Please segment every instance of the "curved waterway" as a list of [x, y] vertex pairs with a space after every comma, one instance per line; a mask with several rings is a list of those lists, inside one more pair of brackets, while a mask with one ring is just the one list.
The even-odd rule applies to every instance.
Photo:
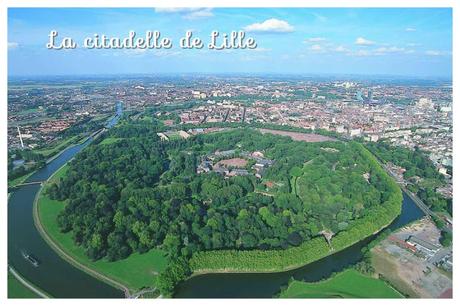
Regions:
[[[315, 282], [328, 277], [333, 273], [341, 271], [348, 266], [356, 263], [362, 260], [362, 256], [361, 249], [367, 245], [374, 237], [370, 237], [348, 248], [300, 268], [284, 272], [274, 273], [218, 273], [199, 275], [189, 279], [178, 286], [174, 297], [184, 298], [269, 298], [279, 292], [281, 286], [286, 285], [291, 277], [297, 280], [303, 280], [309, 282]], [[401, 227], [408, 223], [421, 218], [424, 214], [406, 194], [403, 194], [403, 202], [401, 215], [397, 217], [389, 227], [393, 230]]]
[[[20, 187], [14, 190], [8, 200], [8, 263], [29, 282], [54, 297], [67, 298], [124, 298], [124, 293], [120, 290], [109, 285], [76, 268], [58, 255], [47, 243], [35, 227], [33, 216], [33, 208], [34, 200], [40, 188], [40, 184], [34, 184]], [[90, 138], [83, 143], [68, 148], [43, 168], [31, 175], [24, 183], [45, 181], [55, 172], [94, 140]], [[121, 116], [122, 106], [120, 102], [117, 106], [116, 115], [110, 119], [106, 127], [111, 128]], [[39, 264], [36, 268], [31, 262], [24, 258], [23, 253], [27, 253], [38, 260]]]
[[[27, 280], [47, 293], [54, 297], [67, 298], [121, 298], [125, 296], [122, 291], [107, 284], [78, 269], [60, 257], [47, 243], [41, 236], [35, 226], [33, 218], [33, 206], [34, 200], [40, 188], [40, 184], [21, 186], [11, 194], [8, 203], [8, 263]], [[361, 249], [371, 241], [372, 237], [360, 242], [342, 251], [300, 268], [286, 272], [274, 273], [246, 273], [208, 274], [192, 277], [177, 288], [175, 297], [186, 298], [222, 298], [227, 297], [250, 298], [260, 298], [271, 297], [292, 277], [298, 280], [317, 281], [329, 276], [334, 272], [340, 271], [349, 265], [360, 261], [362, 257]], [[68, 148], [46, 166], [29, 177], [26, 182], [44, 181], [85, 147], [91, 143], [92, 139], [88, 139], [85, 143]], [[423, 213], [408, 196], [404, 195], [402, 213], [389, 227], [395, 229], [422, 217]], [[38, 267], [34, 267], [22, 254], [24, 251], [40, 261]], [[119, 118], [121, 111], [119, 106], [116, 117]], [[113, 126], [115, 122], [110, 121], [109, 127]]]
[[[27, 280], [47, 293], [54, 297], [71, 298], [110, 298], [125, 297], [123, 292], [91, 276], [75, 267], [60, 257], [46, 242], [35, 227], [33, 216], [33, 206], [34, 200], [40, 188], [40, 184], [21, 186], [10, 195], [8, 206], [8, 263]], [[85, 143], [68, 148], [46, 166], [29, 177], [26, 182], [44, 181], [92, 141], [92, 139], [88, 139]], [[39, 261], [38, 267], [33, 266], [22, 254], [24, 251]]]

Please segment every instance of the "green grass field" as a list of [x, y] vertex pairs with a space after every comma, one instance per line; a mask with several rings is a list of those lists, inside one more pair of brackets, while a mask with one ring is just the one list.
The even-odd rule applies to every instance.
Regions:
[[26, 179], [32, 175], [35, 171], [33, 171], [31, 172], [26, 174], [22, 176], [16, 178], [12, 180], [8, 180], [8, 187], [10, 187], [18, 185], [23, 183]]
[[120, 138], [108, 137], [109, 138], [105, 138], [100, 144], [102, 145], [106, 145], [114, 143], [120, 140]]
[[282, 298], [403, 298], [402, 295], [383, 281], [364, 275], [353, 269], [349, 269], [327, 280], [315, 283], [310, 283], [299, 281], [294, 281], [289, 285], [287, 289], [282, 292], [280, 296]]
[[44, 111], [38, 108], [31, 108], [29, 109], [23, 110], [16, 114], [19, 115], [25, 115], [38, 112], [42, 112]]
[[82, 135], [76, 135], [71, 137], [70, 137], [60, 140], [59, 140], [51, 145], [51, 147], [48, 147], [43, 149], [39, 149], [35, 151], [36, 153], [41, 154], [45, 157], [47, 158], [51, 157], [55, 155], [69, 146], [69, 145], [77, 143], [82, 139]]
[[54, 183], [58, 183], [60, 179], [61, 178], [65, 175], [68, 169], [68, 164], [66, 164], [62, 167], [56, 172], [48, 179], [48, 184]]
[[9, 272], [8, 273], [8, 298], [41, 298], [33, 292], [22, 284]]
[[[42, 191], [38, 200], [38, 209], [41, 223], [48, 234], [63, 250], [79, 262], [90, 268], [95, 270], [100, 273], [125, 285], [132, 290], [136, 290], [145, 286], [153, 287], [157, 274], [165, 269], [167, 264], [167, 260], [161, 250], [154, 249], [146, 253], [142, 254], [136, 253], [123, 260], [112, 262], [106, 260], [92, 261], [84, 254], [84, 249], [74, 244], [71, 233], [64, 233], [60, 232], [56, 219], [60, 211], [64, 209], [65, 203], [63, 202], [49, 199]], [[58, 171], [50, 180], [50, 182], [57, 180], [64, 175], [68, 168], [65, 166]]]

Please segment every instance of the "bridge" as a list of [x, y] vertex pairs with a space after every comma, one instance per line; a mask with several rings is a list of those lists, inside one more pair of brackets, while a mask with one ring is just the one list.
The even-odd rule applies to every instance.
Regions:
[[33, 181], [31, 182], [27, 182], [15, 185], [16, 186], [9, 187], [12, 188], [16, 188], [24, 186], [31, 185], [41, 184], [45, 181]]
[[429, 208], [426, 204], [424, 204], [422, 200], [417, 196], [406, 188], [401, 183], [400, 185], [401, 189], [408, 195], [423, 212], [428, 216], [436, 217], [436, 214], [432, 211]]

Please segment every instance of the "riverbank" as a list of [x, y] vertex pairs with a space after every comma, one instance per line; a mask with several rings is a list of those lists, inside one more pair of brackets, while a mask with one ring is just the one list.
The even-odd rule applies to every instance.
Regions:
[[58, 214], [66, 207], [64, 202], [49, 199], [43, 192], [44, 188], [57, 180], [64, 175], [68, 168], [65, 164], [51, 176], [39, 192], [34, 207], [34, 217], [37, 228], [48, 243], [62, 258], [83, 271], [90, 274], [98, 279], [123, 290], [126, 296], [131, 296], [144, 287], [154, 287], [157, 274], [164, 270], [166, 266], [166, 260], [163, 253], [159, 250], [152, 250], [143, 254], [133, 254], [127, 258], [116, 262], [109, 262], [105, 260], [93, 261], [89, 260], [85, 254], [83, 248], [75, 245], [71, 233], [62, 233], [59, 229], [58, 225], [56, 221]]
[[32, 175], [37, 171], [35, 170], [22, 176], [16, 178], [12, 180], [8, 180], [8, 188], [12, 188], [23, 183]]
[[12, 268], [10, 266], [8, 269], [8, 298], [49, 298], [50, 296], [38, 289], [34, 286], [28, 282]]
[[88, 136], [82, 135], [77, 135], [66, 141], [64, 146], [59, 146], [60, 148], [63, 147], [63, 149], [55, 151], [50, 154], [44, 157], [48, 158], [47, 159], [46, 163], [48, 164], [58, 157], [66, 150], [74, 146], [80, 145], [81, 144], [85, 142], [92, 137], [93, 134], [92, 134]]

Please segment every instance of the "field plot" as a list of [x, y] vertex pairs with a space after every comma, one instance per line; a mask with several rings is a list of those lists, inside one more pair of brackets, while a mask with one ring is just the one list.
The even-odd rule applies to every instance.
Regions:
[[402, 298], [403, 296], [398, 292], [383, 281], [362, 274], [355, 270], [351, 269], [338, 274], [335, 276], [327, 280], [315, 283], [310, 283], [298, 281], [292, 282], [287, 289], [282, 292], [280, 296], [282, 298]]
[[219, 161], [217, 164], [217, 165], [221, 165], [225, 166], [230, 167], [242, 168], [246, 166], [247, 162], [247, 160], [240, 158], [231, 158], [233, 159], [228, 159]]
[[259, 129], [259, 131], [263, 134], [269, 133], [270, 134], [285, 136], [289, 136], [292, 139], [296, 141], [313, 142], [314, 142], [337, 141], [338, 140], [331, 137], [330, 137], [317, 134], [294, 132], [277, 130], [265, 129]]

